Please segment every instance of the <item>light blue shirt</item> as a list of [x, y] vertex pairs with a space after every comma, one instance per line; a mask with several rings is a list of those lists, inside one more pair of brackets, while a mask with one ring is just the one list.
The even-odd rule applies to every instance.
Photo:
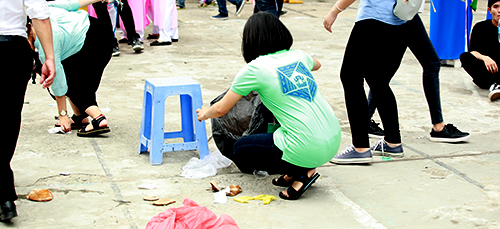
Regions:
[[406, 23], [406, 21], [402, 20], [396, 16], [393, 12], [394, 6], [396, 4], [396, 0], [361, 0], [359, 4], [357, 13], [356, 22], [369, 19], [373, 19], [392, 25], [400, 25]]
[[[53, 45], [55, 58], [56, 76], [52, 85], [51, 88], [55, 96], [62, 96], [66, 94], [68, 89], [65, 72], [61, 62], [62, 61], [80, 51], [84, 44], [86, 38], [86, 34], [90, 25], [87, 11], [79, 10], [79, 4], [78, 0], [59, 0], [57, 1], [49, 2], [50, 18], [53, 34]], [[45, 60], [45, 56], [40, 42], [37, 37], [35, 44], [36, 47], [39, 51], [40, 59], [43, 63]]]

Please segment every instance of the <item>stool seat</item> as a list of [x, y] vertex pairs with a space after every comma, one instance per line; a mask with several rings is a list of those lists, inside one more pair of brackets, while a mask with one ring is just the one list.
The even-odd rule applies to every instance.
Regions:
[[[195, 150], [199, 150], [200, 159], [209, 154], [206, 132], [205, 121], [199, 122], [195, 110], [202, 107], [202, 100], [200, 84], [189, 77], [171, 77], [167, 78], [162, 78], [146, 79], [143, 100], [143, 109], [142, 113], [139, 146], [139, 153], [150, 151], [150, 165], [158, 165], [162, 164], [163, 152]], [[167, 132], [164, 131], [165, 114], [165, 101], [168, 96], [174, 96], [178, 94], [180, 98], [181, 116], [181, 131]], [[165, 143], [165, 140], [171, 138], [183, 138], [184, 143]]]

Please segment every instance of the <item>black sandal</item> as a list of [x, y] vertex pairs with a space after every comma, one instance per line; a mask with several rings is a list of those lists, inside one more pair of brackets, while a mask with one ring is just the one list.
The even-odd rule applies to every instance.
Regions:
[[284, 177], [287, 175], [283, 175], [277, 178], [272, 180], [272, 184], [276, 186], [285, 187], [289, 187], [293, 184], [294, 180], [292, 178], [290, 181], [286, 181]]
[[[83, 115], [78, 116], [74, 114], [73, 115], [71, 118], [71, 120], [74, 122], [71, 125], [71, 129], [80, 129], [87, 126], [90, 123], [83, 123], [83, 120], [88, 117]], [[53, 126], [57, 127], [61, 127], [60, 123], [57, 123]]]
[[106, 119], [106, 117], [105, 116], [101, 114], [95, 119], [93, 119], [89, 125], [92, 125], [93, 129], [88, 131], [84, 130], [86, 129], [86, 126], [79, 130], [79, 131], [77, 134], [77, 136], [82, 137], [92, 137], [101, 134], [110, 132], [110, 128], [108, 126], [102, 127], [99, 126], [99, 125], [102, 121]]
[[300, 177], [297, 181], [301, 182], [302, 184], [301, 188], [299, 190], [295, 190], [291, 185], [287, 190], [288, 197], [281, 192], [279, 194], [280, 198], [288, 200], [297, 200], [319, 177], [321, 175], [318, 173], [316, 173], [310, 178], [306, 176], [308, 175]]

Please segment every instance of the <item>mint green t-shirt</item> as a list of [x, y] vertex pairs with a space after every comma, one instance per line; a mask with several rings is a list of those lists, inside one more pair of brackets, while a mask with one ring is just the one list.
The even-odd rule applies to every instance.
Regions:
[[[56, 76], [51, 88], [55, 96], [64, 96], [68, 89], [65, 72], [61, 62], [67, 58], [79, 52], [83, 46], [86, 38], [86, 34], [90, 25], [87, 12], [83, 10], [79, 10], [79, 0], [59, 0], [50, 2], [49, 1], [50, 19], [52, 28], [53, 44], [55, 59]], [[38, 37], [35, 42], [35, 45], [39, 52], [41, 63], [45, 62], [45, 55]], [[87, 63], [82, 63], [83, 65]]]
[[322, 165], [332, 159], [338, 150], [341, 138], [341, 131], [339, 123], [331, 107], [323, 97], [314, 78], [311, 73], [314, 65], [314, 59], [303, 51], [297, 50], [283, 50], [278, 52], [258, 57], [240, 70], [234, 80], [230, 89], [237, 94], [244, 96], [253, 90], [258, 92], [264, 105], [272, 112], [281, 125], [274, 133], [273, 138], [275, 145], [283, 151], [282, 159], [292, 164], [307, 168], [315, 168]]

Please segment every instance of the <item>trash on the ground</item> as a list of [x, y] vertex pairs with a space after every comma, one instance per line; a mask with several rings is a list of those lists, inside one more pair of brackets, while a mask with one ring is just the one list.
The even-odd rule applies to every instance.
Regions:
[[217, 150], [204, 157], [202, 160], [195, 157], [191, 158], [187, 164], [182, 167], [183, 171], [180, 175], [186, 178], [199, 179], [208, 177], [216, 175], [217, 169], [226, 167], [231, 165], [232, 161], [226, 157], [221, 154], [219, 150]]
[[73, 133], [71, 131], [65, 132], [63, 131], [61, 127], [55, 127], [50, 129], [47, 131], [51, 134], [69, 134]]
[[154, 184], [142, 184], [137, 187], [140, 189], [149, 189], [149, 190], [157, 188], [156, 187], [156, 185]]
[[273, 200], [277, 200], [277, 197], [271, 195], [263, 194], [261, 195], [260, 195], [252, 197], [247, 196], [237, 197], [233, 198], [233, 201], [234, 200], [241, 203], [248, 203], [250, 199], [251, 200], [262, 200], [264, 205], [270, 204], [269, 203]]
[[161, 199], [159, 197], [155, 196], [145, 196], [144, 195], [143, 200], [148, 201], [155, 201]]
[[258, 179], [264, 179], [269, 176], [269, 173], [266, 171], [258, 170], [254, 170], [253, 175]]
[[214, 203], [219, 204], [223, 204], [227, 203], [226, 191], [225, 190], [221, 190], [223, 191], [215, 192], [213, 193], [214, 199]]
[[240, 186], [236, 185], [232, 185], [225, 189], [226, 191], [226, 195], [229, 196], [234, 196], [238, 194], [242, 191], [242, 188]]
[[177, 201], [168, 198], [164, 198], [153, 202], [152, 204], [156, 206], [163, 206], [171, 204], [176, 202]]
[[184, 206], [176, 208], [170, 208], [163, 212], [153, 217], [146, 226], [146, 229], [174, 228], [178, 229], [191, 228], [218, 229], [218, 228], [233, 229], [239, 228], [233, 218], [227, 214], [223, 214], [219, 217], [205, 206], [201, 206], [186, 197], [183, 202]]
[[68, 176], [72, 173], [68, 172], [61, 172], [60, 175], [64, 176]]
[[384, 161], [392, 161], [393, 159], [389, 157], [382, 156], [381, 159]]
[[49, 201], [53, 199], [53, 195], [51, 191], [47, 189], [34, 188], [26, 197], [27, 199], [35, 201], [44, 202]]
[[215, 180], [211, 180], [213, 181], [210, 181], [210, 184], [213, 192], [219, 192], [220, 190], [217, 186], [217, 185]]

